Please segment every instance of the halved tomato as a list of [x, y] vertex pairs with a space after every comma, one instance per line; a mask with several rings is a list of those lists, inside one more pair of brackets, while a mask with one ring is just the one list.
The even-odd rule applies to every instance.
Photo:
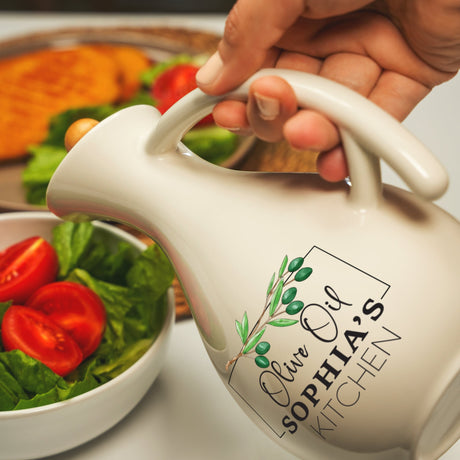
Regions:
[[[152, 96], [157, 102], [157, 109], [163, 114], [176, 102], [191, 91], [197, 88], [196, 79], [196, 74], [200, 67], [190, 64], [178, 64], [166, 70], [160, 74], [154, 82], [151, 91]], [[212, 115], [208, 115], [197, 124], [200, 125], [206, 125], [214, 123]]]
[[106, 321], [106, 313], [104, 305], [96, 293], [81, 284], [65, 281], [48, 284], [37, 290], [26, 302], [26, 306], [42, 312], [51, 320], [64, 329], [79, 345], [85, 358], [94, 352], [99, 345], [105, 329]]
[[54, 249], [47, 241], [40, 237], [36, 236], [24, 240], [15, 244], [0, 252], [0, 301], [13, 301], [13, 303], [20, 304], [24, 303], [31, 294], [40, 287], [55, 280], [58, 269], [58, 261], [56, 253]]
[[56, 324], [42, 312], [24, 306], [12, 305], [6, 311], [3, 318], [1, 332], [3, 344], [6, 351], [19, 349], [28, 355], [42, 362], [57, 374], [63, 376], [67, 375], [79, 365], [83, 358], [82, 352], [76, 342], [66, 331]]

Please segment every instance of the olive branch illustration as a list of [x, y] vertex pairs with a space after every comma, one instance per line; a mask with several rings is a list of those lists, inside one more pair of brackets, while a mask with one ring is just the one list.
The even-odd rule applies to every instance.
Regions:
[[[305, 257], [294, 258], [288, 265], [288, 257], [285, 256], [277, 273], [273, 273], [267, 288], [265, 303], [261, 314], [249, 333], [248, 311], [245, 311], [241, 321], [235, 320], [235, 326], [242, 343], [239, 353], [226, 363], [226, 370], [241, 357], [249, 357], [256, 354], [255, 361], [256, 365], [262, 368], [268, 367], [270, 363], [265, 355], [272, 347], [268, 341], [260, 341], [268, 326], [279, 327], [289, 327], [299, 322], [292, 317], [298, 314], [304, 307], [304, 303], [300, 300], [296, 300], [297, 290], [295, 286], [287, 287], [295, 282], [305, 281], [312, 273], [312, 267], [303, 267]], [[289, 316], [281, 316], [285, 314]]]

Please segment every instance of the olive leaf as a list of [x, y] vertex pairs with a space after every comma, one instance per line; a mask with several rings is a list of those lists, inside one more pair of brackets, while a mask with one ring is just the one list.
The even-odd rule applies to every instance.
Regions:
[[263, 328], [262, 330], [255, 335], [249, 340], [247, 344], [243, 350], [243, 354], [247, 354], [258, 342], [264, 333], [266, 329], [267, 328]]
[[270, 281], [266, 292], [266, 296], [268, 296], [270, 294], [271, 290], [273, 287], [275, 279], [275, 273], [273, 273], [273, 274]]
[[286, 318], [282, 318], [274, 320], [273, 320], [268, 323], [270, 325], [278, 327], [285, 327], [293, 325], [299, 322], [297, 321], [299, 320], [294, 320]]
[[237, 332], [241, 339], [243, 343], [245, 343], [247, 339], [248, 335], [248, 323], [247, 312], [245, 312], [243, 316], [242, 323], [237, 320], [235, 322]]
[[282, 293], [284, 285], [283, 279], [282, 281], [281, 279], [276, 289], [271, 302], [269, 312], [269, 316], [273, 315], [279, 303]]
[[280, 279], [282, 277], [288, 261], [288, 258], [286, 254], [283, 260], [278, 273]]

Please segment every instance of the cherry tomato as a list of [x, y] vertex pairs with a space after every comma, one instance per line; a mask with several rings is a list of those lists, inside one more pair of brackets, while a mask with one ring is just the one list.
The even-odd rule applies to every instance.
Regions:
[[26, 306], [40, 311], [66, 331], [78, 344], [85, 358], [94, 352], [99, 345], [105, 329], [106, 321], [106, 313], [104, 305], [96, 293], [81, 284], [65, 281], [51, 283], [41, 287], [28, 299]]
[[[191, 64], [179, 64], [162, 72], [155, 81], [151, 90], [151, 94], [157, 102], [157, 108], [162, 114], [181, 98], [191, 91], [197, 88], [195, 77], [199, 68]], [[199, 122], [199, 125], [211, 124], [213, 121], [212, 115], [209, 115]]]
[[12, 305], [6, 311], [3, 318], [1, 332], [4, 348], [8, 351], [18, 349], [30, 356], [40, 361], [60, 376], [65, 376], [77, 367], [81, 362], [83, 358], [82, 352], [78, 345], [66, 331], [56, 324], [42, 312], [24, 306]]
[[17, 304], [23, 304], [32, 293], [44, 284], [49, 283], [55, 280], [58, 269], [58, 261], [56, 253], [54, 249], [47, 241], [40, 237], [35, 236], [24, 240], [15, 244], [0, 252], [0, 301], [7, 301], [11, 300]]

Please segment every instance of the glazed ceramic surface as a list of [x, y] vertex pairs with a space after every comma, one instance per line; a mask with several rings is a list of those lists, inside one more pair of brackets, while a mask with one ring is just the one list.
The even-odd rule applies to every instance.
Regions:
[[[112, 427], [128, 414], [140, 401], [158, 375], [164, 362], [170, 335], [174, 322], [175, 307], [172, 290], [169, 292], [168, 313], [162, 330], [148, 351], [131, 367], [114, 379], [93, 390], [71, 399], [65, 401], [31, 409], [0, 412], [0, 459], [7, 460], [41, 458], [67, 450], [93, 439]], [[44, 212], [17, 212], [0, 215], [0, 250], [22, 239], [36, 235], [40, 235], [50, 240], [52, 229], [61, 221], [50, 213]], [[145, 245], [127, 233], [105, 224], [95, 223], [99, 232], [116, 243], [121, 240], [128, 242], [139, 252], [145, 249]]]
[[[71, 219], [110, 218], [133, 225], [155, 238], [172, 260], [190, 304], [207, 352], [228, 390], [251, 419], [288, 450], [306, 459], [436, 459], [458, 439], [460, 431], [460, 338], [458, 327], [460, 316], [456, 286], [460, 275], [460, 227], [458, 221], [428, 201], [442, 195], [448, 184], [446, 172], [427, 149], [395, 120], [354, 92], [318, 77], [289, 71], [277, 71], [293, 85], [300, 105], [323, 111], [340, 129], [349, 165], [351, 185], [325, 183], [317, 175], [258, 173], [229, 170], [206, 163], [179, 143], [182, 135], [222, 98], [211, 98], [195, 90], [160, 118], [157, 110], [143, 105], [126, 109], [101, 123], [75, 146], [53, 176], [48, 192], [48, 204], [54, 213]], [[406, 182], [414, 193], [381, 184], [379, 158], [384, 159]], [[227, 97], [244, 99], [249, 82]]]

